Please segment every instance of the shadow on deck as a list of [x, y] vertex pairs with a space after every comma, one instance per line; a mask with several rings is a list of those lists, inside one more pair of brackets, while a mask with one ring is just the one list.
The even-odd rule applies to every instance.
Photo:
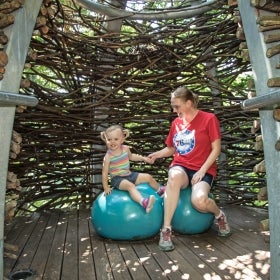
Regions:
[[228, 215], [233, 232], [231, 236], [227, 238], [218, 237], [215, 226], [207, 232], [199, 235], [180, 235], [175, 232], [173, 240], [176, 247], [173, 252], [162, 252], [157, 248], [158, 236], [144, 241], [114, 241], [102, 238], [95, 233], [91, 223], [89, 209], [67, 212], [55, 211], [36, 214], [32, 217], [18, 217], [10, 224], [5, 227], [5, 243], [17, 248], [17, 252], [7, 252], [4, 262], [4, 273], [7, 278], [14, 272], [29, 269], [35, 273], [35, 277], [27, 279], [72, 280], [117, 279], [126, 280], [131, 279], [135, 280], [156, 279], [186, 279], [201, 280], [237, 279], [264, 280], [269, 279], [270, 258], [269, 245], [269, 237], [259, 230], [259, 222], [268, 216], [267, 211], [237, 206], [229, 206], [224, 209]]

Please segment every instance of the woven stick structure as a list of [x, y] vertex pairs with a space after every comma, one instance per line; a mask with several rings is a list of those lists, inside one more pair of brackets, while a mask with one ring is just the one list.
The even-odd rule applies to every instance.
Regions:
[[[122, 19], [121, 33], [107, 32], [106, 24], [114, 20], [96, 12], [87, 11], [73, 1], [57, 1], [45, 0], [41, 10], [30, 47], [23, 79], [28, 85], [21, 88], [22, 93], [38, 97], [40, 103], [34, 108], [27, 108], [16, 115], [14, 129], [22, 136], [21, 151], [16, 158], [10, 160], [9, 170], [17, 175], [21, 186], [18, 210], [29, 211], [58, 207], [76, 207], [84, 202], [89, 205], [96, 194], [102, 190], [101, 179], [102, 160], [105, 152], [105, 147], [100, 137], [100, 132], [112, 124], [120, 123], [132, 132], [126, 144], [131, 145], [133, 152], [146, 155], [163, 147], [171, 121], [174, 117], [170, 107], [170, 92], [180, 86], [186, 85], [200, 96], [199, 109], [214, 112], [220, 120], [222, 132], [222, 154], [218, 162], [219, 174], [215, 184], [216, 199], [221, 202], [244, 204], [252, 204], [252, 199], [256, 197], [255, 190], [266, 185], [263, 175], [253, 173], [253, 167], [263, 159], [262, 151], [255, 151], [254, 146], [255, 136], [259, 131], [252, 130], [253, 121], [258, 118], [258, 111], [243, 112], [239, 106], [250, 90], [242, 80], [250, 69], [250, 64], [240, 56], [240, 40], [236, 36], [238, 26], [234, 20], [234, 8], [229, 7], [221, 1], [211, 10], [190, 18], [151, 20], [135, 20], [128, 17]], [[159, 160], [152, 166], [144, 164], [133, 164], [133, 169], [153, 174], [159, 182], [165, 183], [170, 159]]]

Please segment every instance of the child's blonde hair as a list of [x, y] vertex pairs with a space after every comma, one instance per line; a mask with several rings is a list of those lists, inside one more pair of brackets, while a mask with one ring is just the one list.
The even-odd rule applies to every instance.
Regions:
[[121, 130], [123, 134], [125, 139], [129, 137], [130, 133], [131, 132], [127, 129], [125, 129], [120, 125], [111, 125], [111, 126], [106, 129], [106, 130], [101, 132], [100, 135], [101, 139], [105, 142], [107, 141], [107, 137], [106, 137], [108, 133], [112, 132], [112, 131], [120, 129]]

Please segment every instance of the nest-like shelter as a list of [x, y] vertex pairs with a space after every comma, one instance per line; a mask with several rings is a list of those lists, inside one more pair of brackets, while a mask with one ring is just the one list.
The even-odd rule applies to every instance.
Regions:
[[[250, 64], [243, 55], [242, 35], [236, 36], [238, 17], [235, 8], [231, 8], [223, 1], [191, 1], [172, 3], [171, 12], [189, 7], [192, 11], [192, 5], [200, 5], [205, 2], [216, 2], [210, 9], [194, 13], [189, 17], [137, 18], [137, 8], [143, 9], [140, 2], [109, 2], [107, 6], [120, 9], [126, 7], [133, 11], [136, 17], [125, 15], [115, 16], [111, 14], [85, 10], [80, 4], [87, 1], [44, 1], [35, 27], [26, 61], [20, 92], [39, 99], [39, 104], [34, 108], [26, 108], [18, 107], [14, 127], [14, 137], [23, 141], [13, 142], [9, 165], [9, 172], [17, 176], [16, 184], [7, 183], [7, 200], [16, 199], [15, 211], [22, 213], [50, 208], [79, 207], [83, 204], [90, 206], [92, 200], [102, 188], [100, 178], [102, 158], [106, 149], [99, 136], [100, 131], [113, 123], [120, 123], [133, 132], [129, 142], [136, 153], [147, 154], [162, 147], [171, 121], [174, 116], [169, 108], [169, 94], [175, 88], [185, 84], [200, 95], [200, 108], [215, 112], [220, 120], [223, 133], [223, 152], [219, 160], [219, 175], [216, 182], [215, 194], [218, 202], [253, 205], [256, 198], [256, 190], [265, 185], [264, 176], [252, 172], [254, 165], [262, 160], [262, 152], [254, 149], [254, 139], [260, 132], [258, 127], [252, 128], [252, 124], [258, 117], [258, 111], [245, 112], [240, 110], [240, 103], [255, 86], [248, 87], [242, 81], [248, 81], [246, 74], [250, 69]], [[164, 182], [169, 161], [164, 159], [153, 166], [135, 164], [134, 168], [152, 173], [158, 180]], [[161, 10], [156, 2], [146, 3], [145, 9], [154, 12]], [[6, 1], [6, 3], [19, 3], [23, 1]], [[5, 73], [2, 65], [1, 78]]]
[[[199, 108], [216, 113], [221, 123], [223, 134], [223, 153], [219, 160], [219, 175], [216, 182], [216, 199], [238, 204], [247, 203], [252, 204], [252, 198], [256, 200], [256, 189], [263, 187], [265, 183], [263, 176], [252, 172], [253, 168], [262, 158], [262, 152], [254, 150], [256, 131], [252, 130], [253, 121], [259, 116], [257, 111], [243, 112], [240, 108], [240, 102], [247, 98], [248, 92], [246, 74], [250, 69], [250, 64], [240, 54], [239, 48], [241, 40], [236, 37], [237, 25], [234, 19], [234, 9], [219, 1], [208, 11], [185, 18], [142, 20], [128, 17], [114, 18], [92, 11], [88, 11], [74, 1], [44, 1], [32, 37], [23, 75], [21, 92], [39, 98], [39, 104], [34, 108], [28, 108], [16, 114], [14, 130], [22, 135], [21, 151], [9, 164], [9, 171], [15, 173], [20, 182], [20, 196], [17, 206], [17, 210], [30, 211], [46, 208], [69, 206], [75, 207], [83, 201], [89, 204], [92, 199], [101, 189], [101, 165], [105, 147], [99, 136], [100, 132], [111, 124], [118, 123], [131, 130], [131, 136], [127, 141], [135, 152], [146, 155], [162, 147], [173, 115], [170, 106], [170, 91], [185, 84], [200, 96]], [[165, 182], [169, 159], [156, 162], [153, 166], [138, 164], [133, 167], [151, 173], [161, 182]], [[170, 10], [181, 9], [204, 1], [184, 1]], [[133, 11], [142, 3], [129, 1], [125, 4]], [[141, 7], [153, 12], [157, 11], [156, 3]], [[119, 30], [114, 30], [120, 21]], [[115, 4], [123, 8], [124, 3]]]

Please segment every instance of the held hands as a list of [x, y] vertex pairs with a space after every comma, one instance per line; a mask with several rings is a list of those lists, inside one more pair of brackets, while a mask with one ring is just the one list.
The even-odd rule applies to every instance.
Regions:
[[147, 156], [148, 160], [149, 158], [149, 163], [152, 164], [154, 163], [157, 157], [156, 158], [155, 153], [153, 153]]
[[155, 157], [156, 153], [154, 153], [147, 156], [143, 156], [138, 154], [132, 154], [131, 160], [134, 161], [140, 161], [144, 162], [143, 161], [149, 164], [153, 164], [157, 157], [156, 156]]
[[155, 161], [151, 158], [147, 157], [143, 157], [144, 162], [151, 164], [155, 163], [153, 162]]

